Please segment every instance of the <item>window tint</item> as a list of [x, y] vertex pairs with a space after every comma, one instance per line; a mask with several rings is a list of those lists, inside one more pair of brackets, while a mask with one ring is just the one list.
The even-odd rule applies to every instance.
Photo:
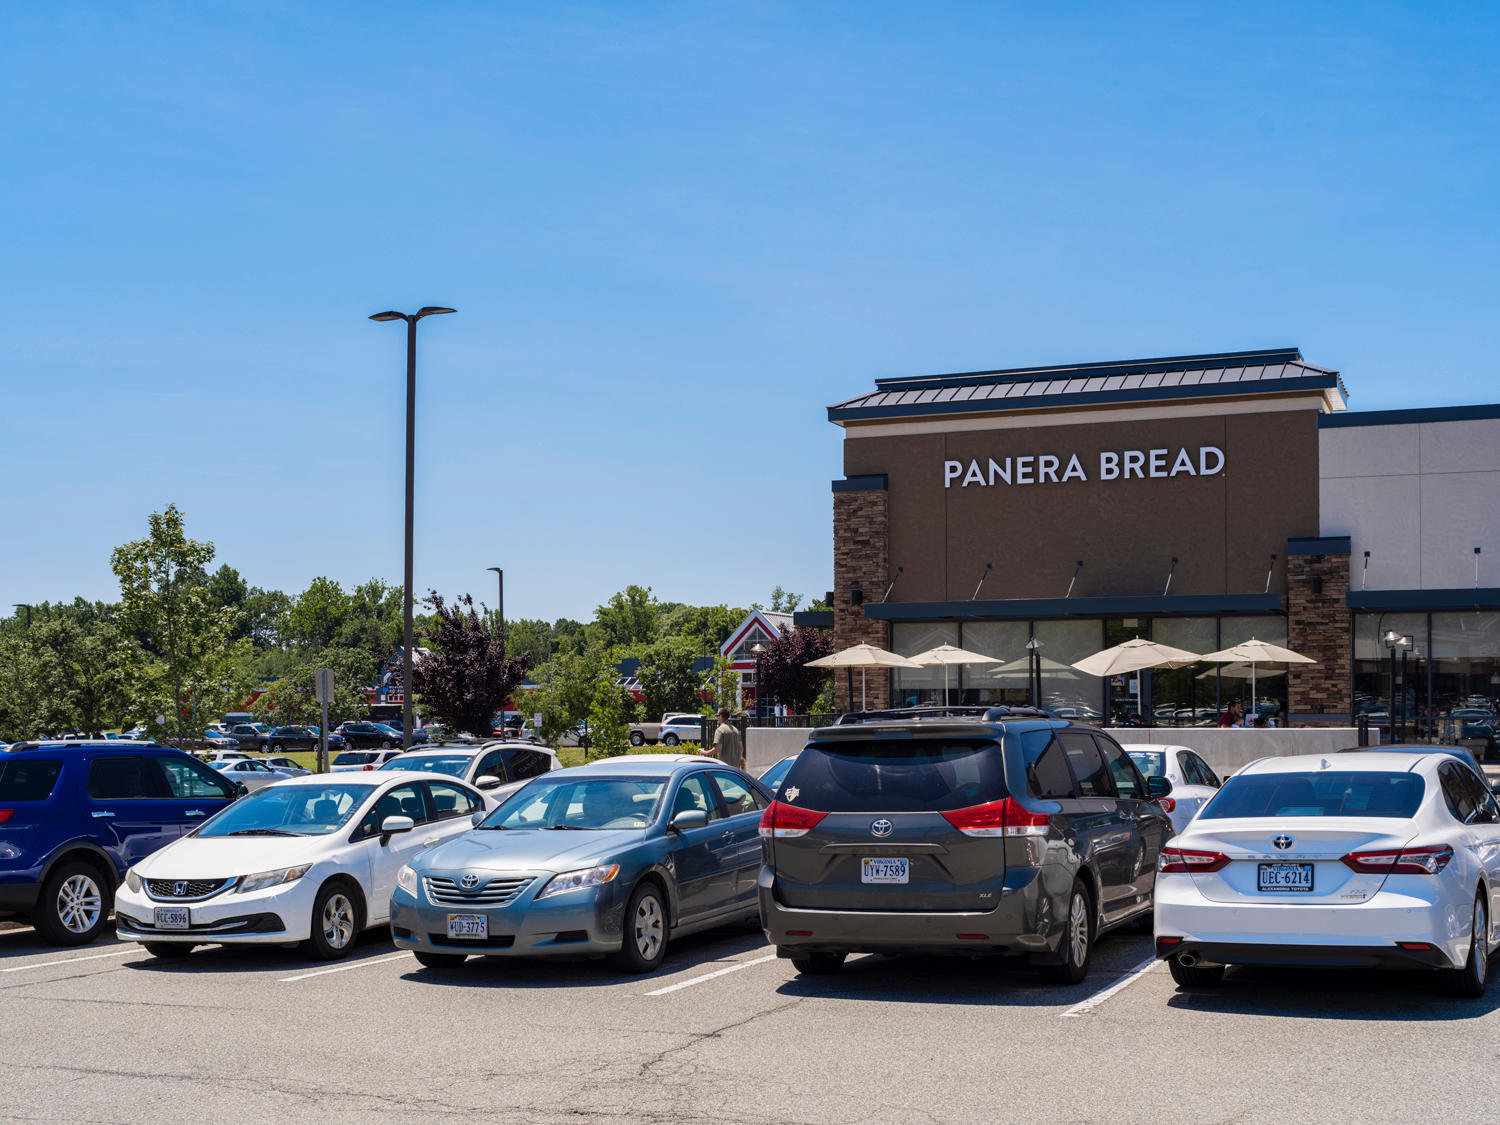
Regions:
[[507, 767], [510, 772], [512, 780], [529, 779], [548, 772], [550, 763], [549, 756], [539, 751], [520, 749], [505, 750]]
[[796, 806], [830, 812], [859, 812], [946, 811], [1002, 799], [1008, 795], [999, 747], [992, 741], [976, 739], [903, 738], [884, 740], [841, 740], [810, 744], [795, 762], [781, 788], [781, 799]]
[[0, 802], [42, 801], [51, 795], [61, 771], [62, 761], [47, 759], [0, 761]]
[[1210, 766], [1199, 755], [1193, 754], [1193, 759], [1196, 763], [1204, 784], [1216, 788], [1220, 787], [1222, 782]]
[[207, 798], [222, 799], [232, 795], [233, 789], [215, 772], [190, 759], [162, 756], [157, 761], [165, 777], [172, 796], [185, 799]]
[[427, 822], [426, 806], [417, 785], [402, 785], [387, 792], [380, 797], [361, 825], [362, 834], [368, 836], [378, 834], [380, 830], [379, 826], [388, 818], [394, 816], [406, 816], [411, 818], [416, 826]]
[[1461, 823], [1467, 823], [1478, 807], [1471, 789], [1465, 784], [1463, 773], [1458, 766], [1451, 763], [1445, 763], [1439, 767], [1439, 777], [1445, 802], [1451, 814]]
[[1134, 764], [1122, 748], [1109, 739], [1096, 737], [1096, 741], [1109, 766], [1117, 796], [1129, 799], [1142, 799], [1145, 794], [1145, 784]]
[[1237, 775], [1229, 779], [1198, 815], [1204, 819], [1277, 816], [1411, 817], [1419, 806], [1426, 788], [1423, 779], [1417, 774], [1356, 771], [1320, 771], [1314, 774], [1301, 773]]
[[457, 786], [446, 782], [433, 781], [426, 784], [432, 803], [434, 820], [439, 820], [470, 816], [480, 805], [467, 791]]
[[675, 817], [678, 813], [685, 811], [698, 810], [707, 812], [709, 820], [720, 819], [721, 813], [704, 774], [694, 774], [683, 780], [673, 804], [671, 816]]
[[1033, 796], [1050, 799], [1067, 799], [1074, 796], [1074, 783], [1061, 745], [1051, 730], [1034, 730], [1021, 733], [1022, 752], [1026, 765], [1028, 788]]
[[97, 800], [142, 799], [164, 796], [162, 779], [152, 760], [140, 757], [101, 756], [91, 760], [87, 786], [88, 797]]
[[1077, 782], [1080, 797], [1111, 797], [1115, 795], [1109, 772], [1093, 738], [1086, 733], [1075, 731], [1065, 731], [1059, 735]]
[[763, 802], [759, 801], [751, 788], [738, 778], [725, 772], [714, 771], [712, 775], [730, 816], [740, 815], [746, 813], [755, 812], [764, 807]]
[[497, 749], [484, 754], [474, 774], [475, 779], [481, 776], [488, 775], [496, 777], [503, 782], [510, 780], [506, 772], [505, 754], [501, 750]]

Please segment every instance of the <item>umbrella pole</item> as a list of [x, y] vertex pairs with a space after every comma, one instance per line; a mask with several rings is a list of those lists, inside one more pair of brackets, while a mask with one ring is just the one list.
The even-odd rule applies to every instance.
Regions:
[[1256, 684], [1256, 663], [1252, 659], [1251, 663], [1252, 671], [1252, 687], [1251, 706], [1253, 714], [1251, 721], [1252, 728], [1254, 725], [1254, 720], [1258, 715], [1258, 696]]
[[866, 671], [862, 666], [861, 671], [861, 711], [866, 710]]

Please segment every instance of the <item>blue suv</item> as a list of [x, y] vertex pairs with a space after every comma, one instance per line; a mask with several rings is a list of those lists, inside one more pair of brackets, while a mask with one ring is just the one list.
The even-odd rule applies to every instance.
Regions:
[[114, 891], [130, 866], [181, 836], [234, 800], [244, 789], [185, 753], [151, 743], [103, 741], [19, 742], [0, 752], [0, 916], [27, 915], [39, 935], [58, 945], [84, 945], [100, 935], [112, 909]]

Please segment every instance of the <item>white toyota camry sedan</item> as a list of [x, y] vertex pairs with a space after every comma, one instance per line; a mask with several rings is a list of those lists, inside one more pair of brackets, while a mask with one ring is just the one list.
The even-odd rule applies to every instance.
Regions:
[[148, 952], [160, 957], [184, 956], [197, 944], [303, 944], [311, 954], [330, 961], [348, 953], [361, 929], [386, 923], [397, 872], [424, 851], [468, 831], [475, 817], [496, 804], [465, 782], [423, 773], [373, 773], [354, 775], [315, 774], [286, 780], [239, 799], [189, 833], [132, 866], [115, 896], [117, 936], [143, 943]]
[[1500, 807], [1482, 779], [1453, 756], [1370, 753], [1261, 759], [1229, 779], [1183, 833], [1161, 850], [1155, 889], [1154, 943], [1180, 986], [1201, 987], [1219, 983], [1228, 964], [1419, 968], [1439, 971], [1445, 984], [1456, 994], [1478, 996], [1486, 984], [1500, 894]]
[[1122, 743], [1122, 747], [1132, 759], [1145, 778], [1164, 776], [1172, 782], [1171, 795], [1156, 800], [1171, 821], [1174, 833], [1181, 834], [1198, 812], [1215, 794], [1223, 783], [1196, 751], [1184, 746]]

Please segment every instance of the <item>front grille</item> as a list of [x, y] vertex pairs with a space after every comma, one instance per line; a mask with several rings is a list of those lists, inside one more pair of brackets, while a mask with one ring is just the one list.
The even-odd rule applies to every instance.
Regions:
[[427, 876], [425, 881], [428, 898], [433, 902], [448, 905], [477, 906], [507, 906], [533, 882], [533, 877], [526, 876], [520, 877], [498, 876], [485, 879], [482, 875], [478, 884], [471, 890], [464, 890], [454, 878], [435, 876]]
[[491, 949], [508, 949], [513, 947], [515, 939], [514, 935], [492, 935], [486, 939], [466, 939], [450, 938], [446, 934], [430, 933], [426, 935], [430, 944], [440, 946], [455, 948], [466, 948], [476, 952]]
[[146, 879], [145, 885], [149, 898], [166, 901], [187, 901], [205, 899], [218, 893], [234, 882], [234, 879], [204, 880], [188, 880]]

